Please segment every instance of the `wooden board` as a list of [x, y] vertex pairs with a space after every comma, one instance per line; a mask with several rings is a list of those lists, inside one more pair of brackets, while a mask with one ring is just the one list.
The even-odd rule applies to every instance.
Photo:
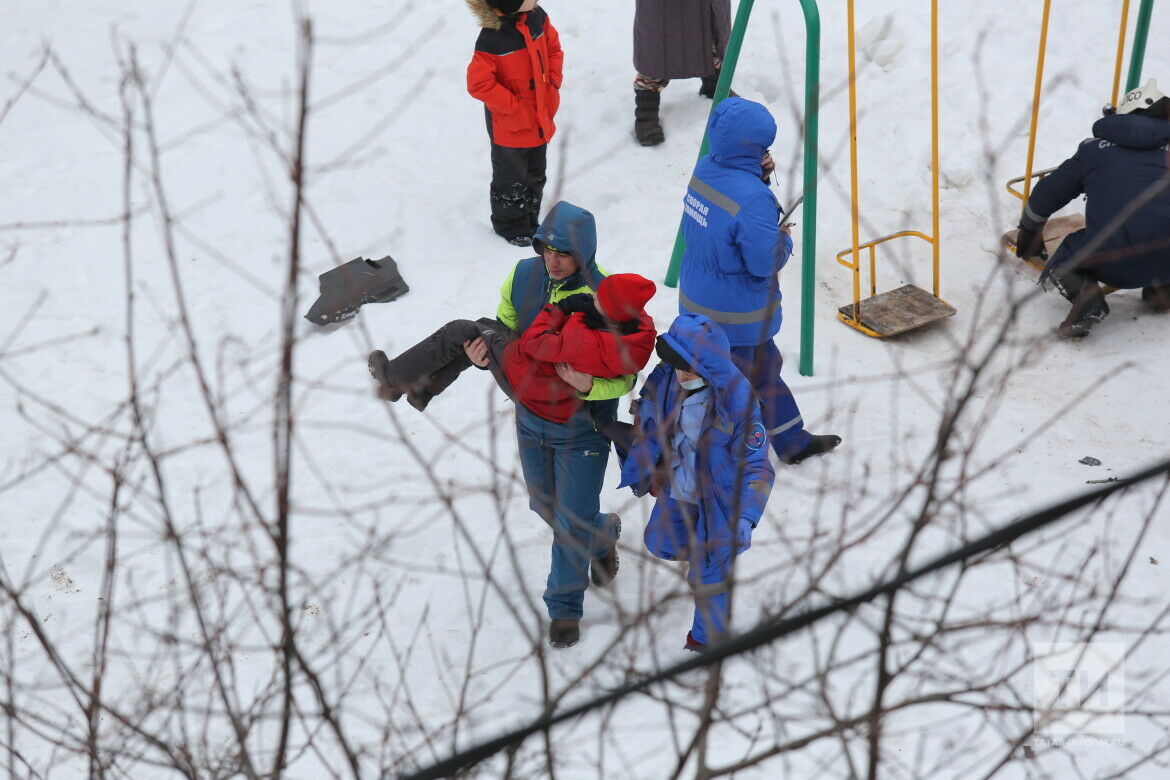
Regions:
[[901, 334], [954, 315], [956, 311], [953, 306], [914, 285], [907, 285], [860, 301], [860, 323], [855, 323], [853, 319], [853, 303], [839, 308], [840, 318], [847, 324], [871, 335], [884, 338]]
[[[1049, 257], [1053, 256], [1056, 250], [1067, 235], [1085, 227], [1085, 218], [1081, 213], [1049, 219], [1044, 227], [1043, 234], [1045, 248]], [[1003, 234], [1002, 241], [1005, 247], [1014, 254], [1016, 247], [1018, 229], [1012, 229]], [[1047, 262], [1044, 258], [1035, 257], [1025, 262], [1038, 269], [1043, 270]]]

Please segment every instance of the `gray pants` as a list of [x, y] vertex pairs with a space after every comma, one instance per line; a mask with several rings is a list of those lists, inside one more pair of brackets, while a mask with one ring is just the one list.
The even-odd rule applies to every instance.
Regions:
[[464, 370], [472, 365], [463, 348], [463, 342], [482, 337], [488, 349], [489, 369], [499, 385], [510, 398], [514, 395], [502, 367], [503, 352], [507, 345], [516, 339], [518, 334], [491, 317], [477, 320], [454, 320], [442, 326], [429, 336], [392, 359], [386, 367], [383, 383], [416, 396], [425, 404], [452, 384]]

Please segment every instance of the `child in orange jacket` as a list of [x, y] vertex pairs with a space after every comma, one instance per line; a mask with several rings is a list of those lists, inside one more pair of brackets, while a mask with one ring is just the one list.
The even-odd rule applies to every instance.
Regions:
[[533, 0], [465, 0], [482, 25], [466, 75], [469, 94], [484, 103], [491, 150], [492, 176], [489, 192], [493, 230], [514, 245], [528, 246], [539, 221], [540, 204], [545, 181], [547, 145], [555, 132], [554, 117], [559, 106], [563, 59], [558, 35], [546, 12]]

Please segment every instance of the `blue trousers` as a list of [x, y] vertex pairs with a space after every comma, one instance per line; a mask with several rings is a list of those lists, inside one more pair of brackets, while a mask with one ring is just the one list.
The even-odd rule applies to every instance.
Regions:
[[791, 391], [781, 376], [783, 359], [774, 342], [769, 340], [759, 345], [737, 346], [731, 348], [732, 360], [749, 381], [761, 401], [763, 418], [773, 449], [782, 460], [802, 451], [811, 442], [811, 434], [805, 430], [802, 417]]
[[607, 516], [599, 513], [601, 491], [610, 449], [610, 441], [588, 425], [575, 418], [564, 424], [547, 421], [517, 404], [516, 421], [521, 466], [529, 495], [529, 505], [553, 530], [550, 568], [544, 598], [550, 619], [582, 617], [584, 592], [588, 587], [590, 561], [605, 553], [614, 532], [607, 522]]
[[648, 550], [657, 557], [667, 560], [687, 560], [690, 564], [687, 576], [694, 595], [695, 607], [690, 636], [696, 641], [706, 645], [724, 636], [727, 630], [729, 611], [728, 585], [733, 557], [729, 540], [715, 545], [700, 543], [696, 529], [702, 527], [710, 533], [709, 522], [719, 522], [705, 516], [701, 506], [660, 498], [645, 530], [644, 541]]

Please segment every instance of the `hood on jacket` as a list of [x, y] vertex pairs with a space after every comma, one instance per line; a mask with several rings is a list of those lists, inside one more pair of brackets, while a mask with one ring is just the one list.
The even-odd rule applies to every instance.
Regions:
[[545, 245], [561, 250], [568, 250], [580, 267], [579, 273], [586, 284], [593, 290], [597, 290], [603, 276], [596, 266], [596, 252], [597, 240], [595, 219], [591, 212], [565, 201], [558, 201], [547, 214], [533, 236], [533, 245], [539, 253]]
[[777, 127], [774, 119], [766, 107], [759, 103], [738, 97], [730, 97], [723, 100], [712, 112], [707, 125], [707, 131], [711, 159], [720, 165], [741, 169], [759, 176], [764, 152], [775, 140]]
[[1092, 127], [1094, 136], [1117, 144], [1124, 147], [1142, 150], [1156, 149], [1170, 143], [1170, 121], [1152, 116], [1140, 114], [1113, 114], [1097, 120]]
[[[503, 25], [503, 17], [497, 14], [494, 8], [485, 0], [465, 0], [468, 7], [476, 17], [481, 27], [497, 30], [501, 29]], [[534, 5], [534, 9], [539, 6], [539, 0]]]
[[695, 373], [704, 378], [714, 391], [719, 418], [733, 421], [736, 408], [742, 408], [733, 401], [741, 393], [752, 394], [752, 390], [747, 380], [732, 360], [730, 345], [722, 329], [706, 316], [692, 313], [684, 313], [675, 318], [668, 331], [659, 337], [672, 349], [696, 368]]

